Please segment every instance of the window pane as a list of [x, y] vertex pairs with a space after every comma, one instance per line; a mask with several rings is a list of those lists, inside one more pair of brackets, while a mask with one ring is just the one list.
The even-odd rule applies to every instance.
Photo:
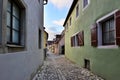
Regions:
[[76, 10], [76, 17], [78, 17], [79, 13], [79, 5], [77, 5]]
[[19, 9], [14, 3], [13, 5], [13, 15], [18, 18], [19, 18]]
[[105, 25], [105, 31], [109, 31], [109, 22], [106, 22]]
[[78, 46], [78, 40], [76, 34], [75, 37], [75, 46]]
[[115, 26], [114, 28], [114, 19], [113, 19], [111, 20], [110, 21], [110, 30], [114, 30]]
[[12, 36], [13, 34], [12, 40], [14, 43], [18, 43], [19, 41], [19, 33], [17, 31], [13, 30]]
[[83, 3], [83, 7], [86, 7], [88, 3], [88, 0], [83, 0], [84, 2]]
[[10, 20], [11, 22], [10, 14], [11, 13], [7, 12], [7, 26], [10, 26]]
[[7, 8], [8, 11], [11, 12], [11, 5], [10, 1], [8, 1]]
[[103, 38], [104, 42], [105, 43], [109, 43], [109, 33], [104, 33], [104, 38], [103, 36], [104, 40]]
[[115, 42], [115, 31], [111, 31], [113, 32], [110, 32], [110, 41], [111, 43]]
[[10, 28], [7, 27], [7, 41], [10, 42]]
[[13, 16], [13, 21], [12, 25], [15, 30], [19, 30], [19, 21], [14, 17]]

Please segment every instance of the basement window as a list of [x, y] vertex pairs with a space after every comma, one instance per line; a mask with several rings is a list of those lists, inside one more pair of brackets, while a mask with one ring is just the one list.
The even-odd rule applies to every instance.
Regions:
[[86, 59], [84, 59], [84, 68], [88, 69], [89, 71], [90, 69], [90, 60]]

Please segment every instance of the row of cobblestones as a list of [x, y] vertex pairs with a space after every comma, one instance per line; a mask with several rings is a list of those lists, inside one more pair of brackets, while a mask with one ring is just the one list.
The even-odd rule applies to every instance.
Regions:
[[65, 76], [66, 80], [104, 80], [102, 78], [97, 76], [98, 75], [95, 75], [86, 69], [80, 67], [72, 63], [68, 60], [63, 57], [59, 57], [61, 58], [56, 59], [57, 67], [57, 69], [61, 69], [60, 70], [63, 74]]
[[48, 58], [46, 60], [45, 62], [44, 60], [44, 64], [41, 68], [36, 75], [33, 80], [105, 80], [103, 79], [102, 78], [97, 76], [98, 75], [95, 75], [86, 69], [80, 67], [66, 59], [64, 56], [56, 56], [52, 54], [49, 54]]

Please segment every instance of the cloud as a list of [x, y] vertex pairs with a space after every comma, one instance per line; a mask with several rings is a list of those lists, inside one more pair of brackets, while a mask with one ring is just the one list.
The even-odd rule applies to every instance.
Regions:
[[48, 39], [49, 40], [53, 40], [55, 37], [56, 33], [46, 28], [47, 33], [49, 34]]
[[54, 6], [60, 9], [67, 7], [69, 7], [71, 4], [73, 0], [49, 0]]
[[48, 40], [53, 40], [54, 39], [56, 34], [60, 34], [64, 28], [60, 26], [48, 26], [45, 30], [48, 32], [49, 36]]
[[63, 24], [65, 20], [66, 19], [59, 19], [61, 20], [57, 20], [53, 21], [53, 24], [60, 26], [63, 26]]

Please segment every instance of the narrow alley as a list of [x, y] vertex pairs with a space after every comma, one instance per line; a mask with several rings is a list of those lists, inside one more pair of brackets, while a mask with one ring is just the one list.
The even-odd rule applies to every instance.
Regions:
[[66, 59], [64, 55], [55, 55], [52, 53], [48, 52], [46, 60], [45, 59], [44, 64], [41, 68], [36, 75], [33, 80], [105, 80], [97, 76], [85, 69], [79, 67], [75, 64], [71, 62], [67, 59]]

